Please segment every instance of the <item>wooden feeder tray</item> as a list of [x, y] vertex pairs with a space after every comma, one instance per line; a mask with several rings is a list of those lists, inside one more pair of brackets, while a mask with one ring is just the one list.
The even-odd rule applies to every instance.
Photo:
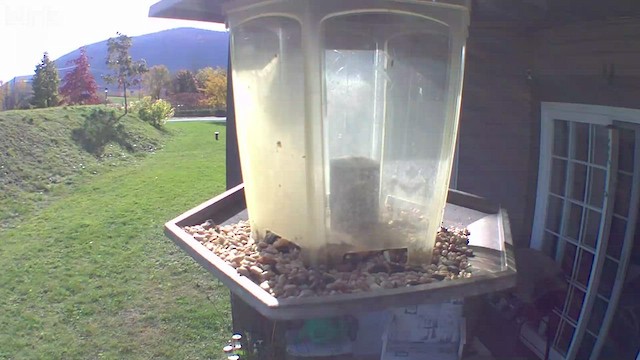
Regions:
[[475, 256], [469, 258], [473, 271], [473, 277], [391, 289], [379, 289], [365, 292], [298, 298], [277, 299], [248, 278], [241, 275], [232, 267], [183, 230], [182, 227], [200, 224], [210, 219], [219, 224], [231, 224], [248, 218], [243, 185], [240, 185], [188, 211], [165, 224], [165, 234], [223, 283], [231, 292], [267, 318], [274, 320], [289, 320], [328, 317], [402, 306], [439, 302], [503, 290], [516, 285], [516, 272], [509, 221], [505, 210], [477, 196], [453, 190], [449, 190], [443, 225], [468, 228], [470, 232], [469, 240]]

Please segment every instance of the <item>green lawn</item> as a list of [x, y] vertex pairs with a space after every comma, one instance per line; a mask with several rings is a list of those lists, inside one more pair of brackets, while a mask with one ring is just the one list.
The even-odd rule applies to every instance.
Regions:
[[[168, 128], [174, 134], [163, 149], [145, 159], [87, 179], [75, 185], [74, 189], [31, 216], [26, 216], [13, 228], [0, 231], [0, 359], [199, 359], [220, 358], [221, 346], [231, 333], [230, 313], [227, 290], [197, 265], [163, 235], [162, 226], [164, 222], [224, 190], [225, 164], [224, 126], [198, 122], [168, 124]], [[220, 142], [213, 141], [213, 131], [221, 131]]]
[[[108, 96], [108, 101], [113, 104], [119, 104], [124, 105], [124, 97], [122, 96]], [[128, 96], [127, 100], [130, 101], [132, 100], [131, 98], [131, 97]], [[137, 99], [137, 96], [136, 96], [133, 100], [138, 100]]]
[[57, 198], [66, 196], [75, 188], [75, 184], [97, 178], [120, 167], [141, 161], [161, 147], [167, 136], [166, 132], [156, 129], [130, 114], [123, 117], [118, 121], [123, 130], [112, 136], [114, 140], [104, 146], [103, 151], [96, 151], [92, 154], [84, 149], [81, 137], [86, 135], [88, 130], [95, 130], [96, 119], [89, 116], [95, 111], [104, 110], [104, 106], [71, 106], [42, 109], [5, 111], [0, 112], [0, 228], [11, 227], [21, 218], [32, 214]]

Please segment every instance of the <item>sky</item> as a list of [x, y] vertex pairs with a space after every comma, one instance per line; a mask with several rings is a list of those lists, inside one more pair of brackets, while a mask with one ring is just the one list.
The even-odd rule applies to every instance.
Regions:
[[48, 52], [51, 59], [55, 59], [82, 46], [105, 40], [115, 36], [117, 31], [130, 37], [178, 27], [191, 27], [223, 31], [224, 25], [192, 21], [152, 18], [148, 16], [149, 7], [160, 0], [0, 0], [0, 81], [6, 82], [16, 76], [33, 74], [35, 67], [41, 60], [44, 52]]

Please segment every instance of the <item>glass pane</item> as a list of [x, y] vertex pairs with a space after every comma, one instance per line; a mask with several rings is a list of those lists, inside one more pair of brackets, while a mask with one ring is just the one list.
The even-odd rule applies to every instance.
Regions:
[[585, 293], [577, 288], [573, 288], [571, 297], [569, 305], [567, 309], [567, 313], [568, 317], [576, 322], [578, 321], [585, 297]]
[[630, 204], [631, 191], [632, 183], [632, 176], [626, 175], [627, 174], [618, 173], [618, 180], [615, 192], [615, 196], [614, 213], [618, 214], [625, 217], [628, 215]]
[[572, 276], [573, 272], [574, 265], [574, 261], [576, 254], [576, 246], [565, 241], [561, 241], [564, 243], [564, 250], [562, 256], [561, 262], [561, 266], [563, 270], [565, 275]]
[[557, 252], [558, 241], [559, 241], [557, 236], [552, 233], [548, 231], [545, 231], [543, 240], [542, 251], [549, 256], [550, 256], [555, 259], [556, 250]]
[[552, 161], [552, 169], [550, 185], [550, 191], [555, 194], [563, 196], [565, 192], [566, 173], [567, 161], [565, 160], [554, 158]]
[[[450, 78], [456, 78], [457, 70], [451, 67], [454, 56], [449, 26], [428, 18], [401, 13], [379, 11], [375, 13], [342, 13], [323, 20], [321, 29], [324, 51], [322, 62], [323, 87], [325, 104], [322, 113], [323, 148], [324, 176], [325, 189], [329, 201], [324, 213], [330, 215], [326, 241], [337, 237], [351, 245], [359, 244], [359, 250], [371, 250], [411, 243], [412, 252], [432, 251], [427, 241], [409, 241], [414, 237], [434, 237], [440, 224], [434, 216], [441, 213], [445, 200], [441, 194], [446, 191], [455, 142], [455, 107], [449, 106], [458, 94], [457, 87]], [[393, 227], [396, 237], [371, 236], [371, 229], [383, 227], [391, 220], [398, 220]], [[407, 216], [407, 209], [423, 212], [424, 218]]]
[[[352, 236], [351, 244], [361, 240], [368, 249], [383, 248], [409, 242], [412, 236], [434, 237], [440, 223], [424, 220], [440, 213], [444, 204], [441, 190], [447, 190], [448, 173], [443, 177], [445, 169], [451, 169], [443, 164], [453, 159], [455, 135], [448, 121], [454, 118], [453, 107], [448, 107], [446, 102], [454, 100], [455, 88], [449, 89], [449, 73], [454, 74], [455, 70], [450, 67], [452, 59], [449, 28], [441, 23], [417, 16], [397, 13], [361, 13], [336, 16], [324, 21], [325, 42], [339, 52], [345, 49], [361, 50], [360, 44], [352, 44], [350, 38], [354, 35], [362, 34], [373, 37], [376, 46], [370, 49], [379, 53], [373, 60], [375, 75], [370, 83], [361, 80], [359, 74], [364, 67], [353, 67], [349, 79], [342, 78], [342, 84], [362, 83], [371, 90], [358, 92], [358, 100], [348, 89], [335, 93], [335, 100], [340, 102], [333, 117], [326, 116], [327, 125], [342, 123], [341, 109], [353, 107], [355, 102], [364, 101], [368, 103], [379, 127], [371, 127], [372, 146], [367, 152], [343, 152], [350, 146], [348, 141], [328, 152], [325, 162], [343, 174], [355, 173], [361, 165], [355, 163], [353, 158], [364, 159], [380, 171], [379, 186], [374, 175], [363, 183], [369, 190], [353, 181], [349, 193], [339, 192], [334, 194], [334, 190], [347, 187], [338, 180], [329, 179], [332, 231], [334, 220], [341, 225], [331, 232], [332, 236]], [[377, 227], [391, 220], [401, 220], [393, 227], [404, 234], [395, 239], [370, 236], [372, 226]], [[418, 208], [425, 214], [425, 219], [407, 218], [405, 210]], [[378, 211], [367, 210], [370, 203], [376, 203], [378, 195], [387, 206], [380, 206], [380, 217], [375, 216]], [[353, 127], [366, 126], [367, 119], [353, 113]], [[411, 247], [413, 251], [427, 251], [428, 243], [413, 241]], [[353, 216], [354, 208], [362, 209], [366, 221], [358, 220]], [[347, 196], [352, 191], [360, 198], [369, 200], [356, 204]], [[376, 93], [375, 102], [367, 96]], [[340, 77], [342, 70], [336, 68], [336, 75]], [[353, 227], [353, 218], [360, 229]], [[439, 163], [434, 159], [447, 159]], [[369, 136], [357, 135], [366, 140]]]
[[[611, 346], [605, 346], [601, 355], [601, 359], [626, 359], [637, 359], [636, 357], [640, 348], [640, 316], [639, 285], [637, 275], [637, 270], [631, 267], [627, 270], [626, 279], [630, 279], [635, 278], [636, 280], [628, 281], [622, 288], [621, 293], [606, 341]], [[636, 249], [640, 247], [640, 242], [636, 242]]]
[[572, 173], [570, 177], [571, 181], [570, 188], [570, 195], [572, 199], [579, 201], [584, 201], [584, 196], [586, 187], [587, 171], [587, 167], [584, 165], [575, 163], [571, 163], [570, 166]]
[[611, 222], [609, 238], [607, 248], [607, 254], [617, 259], [621, 258], [620, 257], [623, 246], [626, 228], [626, 220], [613, 216]]
[[609, 133], [608, 129], [604, 126], [600, 125], [592, 125], [592, 132], [593, 140], [594, 144], [592, 148], [592, 157], [591, 162], [600, 165], [606, 165], [607, 161], [608, 161]]
[[[245, 173], [251, 170], [253, 174], [260, 172], [261, 176], [245, 176], [247, 206], [252, 210], [251, 226], [254, 235], [264, 236], [266, 229], [287, 238], [296, 238], [296, 244], [303, 247], [311, 246], [316, 237], [302, 236], [308, 234], [306, 228], [313, 225], [309, 208], [310, 188], [306, 185], [311, 169], [307, 167], [309, 160], [300, 155], [309, 156], [305, 138], [308, 129], [298, 121], [290, 120], [305, 118], [306, 102], [304, 94], [305, 82], [300, 73], [304, 71], [303, 47], [300, 24], [296, 21], [285, 17], [264, 17], [246, 22], [236, 28], [231, 38], [233, 45], [232, 60], [234, 81], [238, 81], [234, 90], [235, 101], [243, 106], [235, 107], [239, 150], [243, 155], [240, 160]], [[286, 169], [286, 171], [263, 171], [268, 163], [273, 169]], [[276, 205], [284, 198], [290, 199], [285, 207]], [[291, 222], [290, 218], [297, 218], [301, 221]], [[292, 169], [308, 169], [297, 172]]]
[[594, 333], [598, 334], [607, 309], [607, 302], [597, 296], [593, 307], [588, 324], [588, 329]]
[[549, 315], [549, 320], [548, 327], [550, 334], [555, 335], [558, 331], [561, 319], [559, 315], [554, 311]]
[[556, 345], [557, 350], [562, 354], [565, 355], [571, 342], [575, 330], [573, 326], [565, 321], [563, 321], [558, 337]]
[[604, 198], [605, 189], [606, 183], [606, 171], [601, 169], [593, 168], [593, 166], [590, 170], [590, 178], [589, 203], [591, 205], [602, 209]]
[[589, 357], [593, 349], [595, 342], [595, 338], [589, 334], [587, 333], [586, 333], [583, 338], [582, 342], [580, 344], [576, 358], [577, 359], [589, 359]]
[[330, 232], [343, 232], [355, 238], [362, 237], [362, 229], [375, 223], [379, 217], [380, 155], [373, 150], [380, 147], [380, 116], [376, 116], [375, 105], [381, 103], [381, 95], [376, 91], [377, 61], [380, 55], [376, 50], [376, 43], [372, 36], [352, 33], [345, 29], [339, 18], [331, 18], [325, 23], [328, 28], [324, 30], [325, 45], [324, 58], [325, 110], [323, 119], [325, 159], [325, 168], [329, 167], [329, 172], [325, 174], [325, 184], [329, 185], [329, 194]]
[[617, 264], [610, 259], [606, 259], [603, 268], [600, 281], [599, 289], [599, 293], [608, 298], [611, 296], [613, 286], [615, 282], [617, 273]]
[[582, 243], [590, 248], [595, 249], [599, 233], [599, 229], [601, 220], [601, 213], [593, 210], [587, 210], [586, 221], [586, 226], [583, 231], [583, 239]]
[[568, 153], [568, 122], [563, 120], [554, 120], [554, 135], [553, 154], [558, 156], [567, 157]]
[[554, 232], [559, 233], [560, 231], [560, 224], [562, 219], [563, 205], [563, 200], [557, 197], [553, 196], [549, 196], [548, 201], [547, 213], [546, 224], [546, 228]]
[[633, 168], [635, 152], [635, 131], [630, 129], [625, 129], [621, 128], [619, 131], [619, 155], [618, 159], [619, 163], [618, 165], [619, 169], [625, 171], [629, 172], [633, 172]]
[[587, 251], [581, 249], [581, 254], [578, 265], [578, 268], [576, 276], [576, 280], [584, 286], [587, 287], [590, 276], [594, 257], [594, 255]]
[[582, 221], [582, 214], [583, 208], [580, 206], [572, 203], [568, 203], [569, 211], [568, 217], [565, 217], [564, 224], [563, 235], [575, 240], [577, 242], [579, 238], [579, 234]]
[[572, 142], [573, 140], [572, 158], [583, 161], [588, 161], [589, 145], [589, 124], [576, 122], [572, 122]]
[[[363, 37], [359, 39], [358, 50], [343, 49], [325, 51], [326, 125], [329, 136], [328, 151], [331, 158], [350, 156], [372, 157], [371, 152], [378, 140], [375, 135], [376, 119], [374, 109], [366, 99], [376, 99], [375, 78], [375, 71], [376, 53], [367, 49], [375, 48], [375, 43], [370, 39]], [[355, 42], [357, 37], [353, 36], [351, 41]], [[370, 119], [370, 121], [363, 121], [363, 119]]]

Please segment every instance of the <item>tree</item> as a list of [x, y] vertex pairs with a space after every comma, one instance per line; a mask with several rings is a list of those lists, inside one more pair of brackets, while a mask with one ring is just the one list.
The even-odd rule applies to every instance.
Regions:
[[215, 69], [212, 67], [206, 67], [198, 70], [195, 74], [196, 83], [198, 91], [204, 91], [205, 84], [207, 79], [210, 75]]
[[33, 97], [31, 101], [34, 106], [42, 108], [45, 107], [57, 106], [59, 102], [58, 88], [59, 82], [58, 72], [55, 63], [50, 60], [47, 52], [45, 52], [41, 61], [36, 67], [32, 83]]
[[4, 105], [5, 99], [8, 95], [8, 85], [5, 85], [0, 79], [0, 111], [5, 110]]
[[226, 70], [219, 68], [214, 69], [212, 68], [205, 68], [203, 73], [204, 81], [204, 85], [203, 92], [206, 98], [205, 97], [204, 103], [209, 106], [217, 109], [226, 108], [227, 83], [227, 75]]
[[117, 84], [119, 89], [123, 90], [124, 94], [125, 114], [128, 112], [127, 93], [127, 88], [140, 84], [142, 74], [146, 73], [148, 69], [144, 60], [134, 61], [129, 54], [129, 49], [132, 44], [131, 38], [118, 32], [117, 37], [108, 39], [107, 43], [108, 49], [108, 54], [106, 60], [106, 65], [112, 70], [111, 74], [102, 76], [108, 84]]
[[143, 83], [149, 94], [153, 99], [160, 99], [163, 92], [163, 90], [167, 90], [171, 85], [171, 76], [168, 69], [165, 65], [157, 65], [150, 68], [148, 72], [144, 74], [143, 79]]
[[179, 111], [185, 110], [189, 110], [201, 108], [207, 106], [203, 104], [206, 96], [202, 93], [196, 92], [198, 93], [183, 93], [171, 94], [167, 96], [167, 100]]
[[12, 90], [13, 94], [11, 95], [13, 103], [12, 109], [26, 109], [30, 108], [33, 95], [32, 87], [29, 85], [28, 80], [22, 80], [16, 82], [14, 79], [14, 85]]
[[0, 89], [0, 103], [2, 103], [1, 109], [7, 110], [18, 109], [27, 109], [31, 106], [32, 88], [29, 83], [30, 80], [20, 79], [14, 78], [14, 79], [4, 84]]
[[80, 55], [75, 59], [68, 61], [66, 65], [74, 65], [74, 68], [64, 76], [60, 89], [60, 93], [66, 100], [70, 104], [99, 104], [100, 100], [97, 94], [97, 85], [94, 77], [90, 71], [90, 63], [84, 47], [80, 49]]
[[175, 74], [173, 81], [173, 89], [174, 93], [193, 93], [197, 92], [197, 88], [195, 76], [191, 71], [187, 70], [180, 70]]

